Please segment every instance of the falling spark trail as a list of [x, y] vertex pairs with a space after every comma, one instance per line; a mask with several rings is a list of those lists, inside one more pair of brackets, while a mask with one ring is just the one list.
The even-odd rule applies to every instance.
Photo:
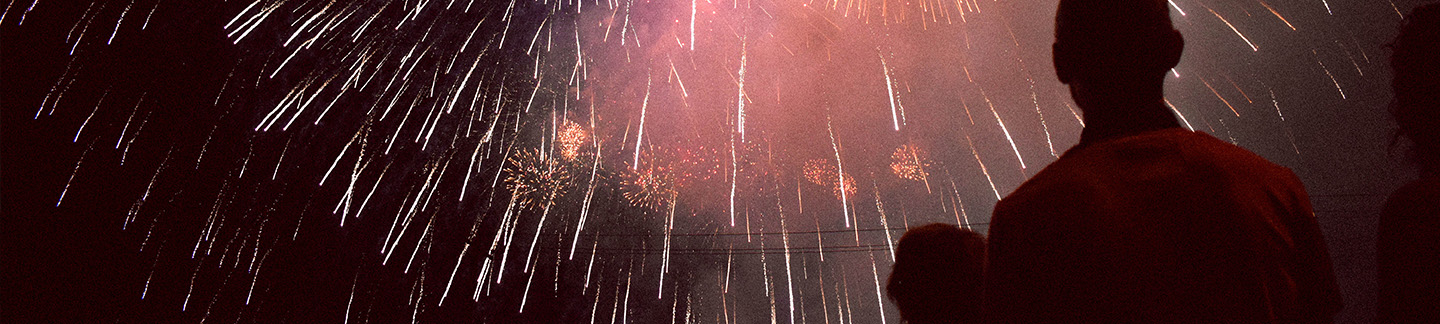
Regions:
[[624, 300], [624, 305], [622, 314], [622, 323], [628, 323], [628, 309], [629, 297], [631, 289], [631, 272], [627, 271], [626, 290]]
[[1222, 20], [1226, 25], [1247, 43], [1252, 49], [1252, 51], [1257, 51], [1258, 53], [1258, 48], [1245, 36], [1235, 27], [1226, 19], [1213, 10], [1207, 7], [1206, 9], [1208, 10], [1218, 18]]
[[845, 272], [842, 271], [842, 286], [844, 294], [844, 307], [845, 313], [842, 315], [847, 318], [846, 322], [851, 323], [855, 323], [853, 316], [854, 315], [853, 308], [851, 305], [851, 298], [848, 292], [848, 277]]
[[724, 282], [722, 286], [722, 294], [728, 294], [728, 289], [730, 281], [731, 273], [731, 269], [733, 262], [733, 243], [727, 246], [727, 259], [725, 275]]
[[1050, 129], [1048, 128], [1048, 124], [1038, 102], [1038, 95], [1035, 88], [1035, 82], [1028, 74], [1028, 69], [1026, 79], [1028, 81], [1030, 90], [1033, 107], [1034, 107], [1040, 122], [1046, 141], [1047, 147], [1051, 156], [1057, 158], [1059, 154], [1056, 151], [1052, 141]]
[[576, 247], [579, 241], [579, 237], [581, 232], [584, 228], [585, 223], [589, 213], [590, 207], [597, 185], [595, 181], [598, 174], [598, 169], [600, 157], [598, 142], [597, 149], [592, 166], [592, 170], [590, 179], [587, 183], [589, 184], [589, 188], [583, 201], [583, 205], [576, 229], [568, 259], [573, 259]]
[[[254, 273], [252, 277], [252, 282], [247, 293], [245, 305], [249, 305], [251, 301], [251, 297], [253, 296], [254, 288], [259, 279], [260, 271], [263, 267], [263, 263], [264, 259], [262, 257], [260, 264], [255, 269]], [[269, 255], [267, 250], [266, 258]]]
[[875, 193], [876, 207], [880, 217], [880, 222], [886, 237], [886, 245], [893, 263], [895, 260], [895, 254], [894, 247], [895, 241], [891, 235], [885, 211], [884, 204], [881, 199], [878, 188], [872, 181], [872, 188]]
[[91, 143], [87, 148], [81, 155], [81, 156], [77, 161], [76, 165], [72, 172], [72, 174], [69, 178], [62, 192], [57, 200], [56, 207], [60, 206], [65, 196], [68, 192], [68, 190], [78, 172], [79, 169], [85, 158], [94, 146], [95, 141], [93, 139]]
[[737, 97], [736, 130], [739, 136], [741, 144], [745, 141], [745, 103], [746, 99], [745, 88], [745, 75], [748, 52], [747, 52], [745, 39], [742, 36], [741, 45], [742, 55], [741, 55], [739, 68], [737, 72], [738, 76]]
[[[344, 319], [342, 323], [347, 324], [350, 317], [350, 311], [352, 306], [357, 285], [358, 285], [358, 271], [352, 279], [352, 290], [347, 300], [347, 305]], [[443, 297], [442, 300], [443, 303]]]
[[[785, 256], [785, 261], [787, 285], [787, 297], [789, 316], [789, 323], [795, 323], [794, 319], [795, 315], [795, 300], [793, 277], [791, 263], [791, 254], [789, 242], [789, 234], [786, 228], [785, 218], [782, 210], [780, 220], [782, 240]], [[776, 204], [779, 205], [778, 199]]]
[[13, 7], [15, 0], [11, 0], [5, 7], [6, 8], [2, 11], [4, 12], [0, 12], [0, 24], [3, 24], [4, 20], [4, 18], [9, 15], [8, 14], [9, 10]]
[[[336, 157], [327, 171], [319, 182], [317, 186], [323, 186], [324, 183], [336, 166], [341, 159], [348, 150], [348, 149], [356, 140], [360, 138], [361, 134], [365, 132], [363, 128], [359, 131], [357, 131], [355, 135], [353, 135], [351, 140], [344, 146], [340, 152]], [[364, 152], [362, 150], [360, 159], [363, 159]]]
[[1186, 16], [1186, 13], [1179, 6], [1175, 4], [1173, 0], [1167, 0], [1171, 7], [1175, 8], [1182, 16]]
[[[68, 55], [73, 56], [75, 51], [78, 47], [82, 40], [90, 25], [94, 21], [96, 16], [98, 16], [98, 12], [94, 15], [88, 17], [90, 18], [87, 21], [82, 15], [82, 20], [84, 20], [84, 28], [82, 28], [79, 35], [75, 38], [74, 43], [68, 54]], [[100, 11], [104, 9], [104, 5], [102, 3]], [[25, 15], [22, 15], [22, 24], [24, 19]], [[90, 13], [88, 7], [86, 13]], [[81, 22], [77, 22], [77, 25]], [[28, 15], [28, 9], [27, 12]]]
[[672, 192], [672, 196], [670, 199], [670, 211], [665, 224], [664, 233], [664, 238], [661, 269], [659, 273], [659, 283], [657, 287], [657, 299], [663, 298], [663, 291], [665, 274], [669, 272], [671, 245], [671, 233], [673, 229], [674, 219], [674, 214], [676, 209], [678, 192]]
[[[533, 239], [526, 258], [528, 261], [534, 257], [534, 252], [535, 248], [538, 244], [538, 239], [542, 232], [545, 221], [551, 208], [556, 195], [553, 193], [546, 199], [547, 201], [539, 221], [536, 228], [536, 233]], [[534, 262], [531, 263], [525, 267], [523, 272], [530, 272]]]
[[[1003, 121], [994, 107], [993, 103], [989, 100], [988, 96], [985, 96], [985, 100], [1002, 131], [1005, 135], [1016, 156], [1022, 170], [1027, 169], [1026, 165], [1011, 135]], [[984, 93], [983, 88], [981, 91], [983, 96]]]
[[731, 148], [730, 152], [731, 160], [731, 167], [729, 170], [731, 176], [730, 179], [729, 208], [728, 209], [731, 227], [735, 227], [735, 200], [738, 175], [738, 160], [736, 154], [736, 148], [735, 137], [733, 134], [730, 140]]
[[877, 307], [879, 315], [880, 315], [882, 324], [887, 322], [884, 312], [883, 299], [879, 282], [878, 277], [878, 272], [873, 255], [871, 252], [870, 257], [872, 264], [872, 278], [874, 279], [876, 296], [877, 296]]
[[893, 82], [890, 75], [890, 71], [883, 55], [877, 53], [882, 64], [882, 71], [885, 77], [887, 91], [888, 95], [887, 97], [890, 103], [893, 126], [895, 131], [900, 131], [900, 126], [899, 109], [896, 104], [895, 97], [895, 93], [893, 87]]
[[159, 4], [160, 1], [157, 1], [155, 5], [152, 8], [147, 15], [145, 20], [142, 26], [141, 30], [145, 30], [148, 26], [150, 19], [158, 8]]
[[282, 149], [282, 151], [278, 159], [277, 158], [276, 166], [273, 171], [271, 181], [275, 180], [278, 175], [278, 172], [290, 145], [290, 139], [287, 139], [286, 143]]
[[598, 239], [596, 242], [592, 243], [592, 247], [586, 273], [585, 280], [583, 287], [584, 289], [588, 289], [593, 268], [597, 249], [598, 249]]
[[1283, 123], [1285, 119], [1279, 105], [1274, 92], [1273, 89], [1269, 89], [1267, 86], [1267, 91], [1268, 91], [1272, 100], [1272, 104], [1276, 109], [1277, 115]]
[[196, 270], [192, 274], [192, 278], [185, 298], [182, 303], [182, 312], [186, 311], [188, 307], [188, 302], [194, 290], [195, 281], [198, 276], [198, 273], [201, 266], [197, 263]]
[[148, 275], [143, 289], [142, 290], [142, 294], [141, 299], [143, 300], [145, 299], [147, 294], [148, 294], [148, 289], [153, 278], [154, 272], [153, 266], [152, 264], [152, 268]]
[[[595, 300], [592, 305], [591, 309], [590, 320], [589, 324], [595, 324], [595, 318], [598, 312], [598, 308], [599, 302], [601, 295], [597, 290]], [[582, 293], [583, 295], [583, 290]]]
[[1201, 79], [1203, 84], [1218, 98], [1234, 113], [1236, 117], [1240, 116], [1234, 106], [1230, 104], [1228, 100], [1227, 100], [1222, 96], [1202, 77]]
[[850, 214], [848, 210], [849, 205], [848, 200], [848, 189], [845, 181], [843, 163], [841, 159], [840, 148], [833, 129], [829, 115], [826, 115], [827, 127], [832, 143], [832, 148], [835, 154], [837, 165], [837, 171], [838, 183], [840, 187], [840, 193], [842, 205], [842, 212], [844, 217], [846, 229], [851, 227], [849, 217]]
[[1182, 113], [1179, 112], [1177, 108], [1166, 99], [1162, 99], [1166, 106], [1170, 108], [1184, 123], [1187, 129], [1193, 131], [1194, 129]]
[[[138, 111], [139, 106], [144, 101], [145, 94], [142, 94], [141, 98], [137, 101], [136, 106], [132, 109], [132, 113], [127, 119], [118, 137], [116, 142], [115, 149], [119, 149], [120, 146], [123, 141], [129, 125], [134, 116]], [[77, 133], [77, 140], [78, 138], [78, 131]]]
[[[524, 310], [527, 303], [530, 289], [532, 286], [534, 281], [534, 277], [538, 271], [529, 272], [529, 276], [526, 283], [525, 288], [522, 293], [522, 297], [518, 312], [519, 313], [523, 313]], [[527, 269], [529, 266], [528, 264], [533, 264], [534, 262], [527, 263]]]
[[[447, 296], [453, 283], [454, 278], [456, 273], [458, 273], [458, 269], [463, 262], [465, 254], [468, 251], [469, 243], [466, 243], [462, 248], [462, 250], [457, 258], [455, 266], [452, 270], [452, 273], [439, 301], [438, 300], [437, 306], [443, 306], [443, 303]], [[347, 315], [348, 313], [348, 305], [347, 307]], [[353, 293], [353, 287], [352, 290]], [[353, 294], [352, 297], [353, 300]]]
[[691, 51], [694, 51], [695, 37], [695, 22], [698, 4], [698, 0], [692, 0], [691, 14], [691, 18], [689, 24], [690, 36], [690, 40], [688, 43]]
[[641, 151], [641, 145], [644, 141], [644, 135], [646, 116], [650, 93], [651, 79], [647, 70], [647, 76], [646, 91], [642, 102], [638, 133], [637, 132], [636, 143], [634, 152], [634, 156], [631, 167], [632, 171], [637, 170], [639, 164], [638, 162]]
[[207, 151], [209, 144], [213, 138], [215, 132], [218, 128], [219, 124], [212, 126], [212, 129], [207, 136], [206, 140], [202, 146], [199, 154], [197, 157], [194, 168], [198, 170], [199, 166], [200, 166], [204, 156]]
[[1264, 1], [1260, 1], [1260, 5], [1261, 4], [1275, 16], [1287, 25], [1292, 31], [1297, 30], [1291, 23], [1272, 7]]
[[1332, 81], [1342, 98], [1342, 100], [1347, 99], [1345, 94], [1338, 81], [1318, 57], [1318, 52], [1312, 49], [1312, 54], [1316, 56], [1316, 61], [1322, 68], [1322, 69], [1326, 74]]
[[76, 134], [72, 140], [72, 143], [78, 142], [78, 138], [85, 127], [98, 110], [106, 97], [108, 96], [109, 91], [106, 91], [99, 100], [93, 110], [91, 114], [89, 114], [82, 124], [77, 130]]
[[[501, 220], [509, 219], [509, 222], [502, 222], [501, 230], [505, 231], [503, 244], [505, 248], [500, 259], [500, 264], [497, 270], [496, 280], [496, 284], [502, 283], [505, 266], [509, 259], [508, 255], [512, 249], [511, 248], [516, 225], [519, 221], [518, 215], [512, 218], [510, 216], [512, 215], [509, 207], [507, 210], [505, 217]], [[512, 203], [511, 208], [513, 208], [513, 203], [516, 198], [512, 198]], [[499, 237], [501, 234], [497, 234]]]
[[677, 82], [678, 85], [682, 91], [682, 98], [688, 98], [689, 94], [684, 85], [683, 81], [679, 75], [677, 70], [675, 69], [673, 61], [671, 61], [671, 66], [672, 74]]
[[112, 31], [112, 35], [108, 38], [106, 44], [110, 45], [118, 32], [118, 30], [122, 24], [124, 19], [128, 12], [134, 4], [134, 0], [132, 0], [123, 10], [119, 18], [116, 23], [115, 27]]
[[982, 172], [986, 177], [987, 181], [992, 189], [997, 201], [1002, 199], [994, 182], [988, 171], [988, 169], [980, 158], [971, 138], [970, 138], [968, 134], [965, 136], [967, 140], [967, 144], [971, 150], [974, 157], [977, 162], [981, 168]]

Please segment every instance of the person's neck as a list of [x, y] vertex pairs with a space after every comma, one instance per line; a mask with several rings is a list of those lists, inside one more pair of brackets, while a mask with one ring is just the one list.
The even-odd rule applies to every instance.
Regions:
[[1082, 131], [1080, 142], [1077, 146], [1086, 145], [1108, 139], [1129, 136], [1150, 131], [1180, 127], [1178, 122], [1160, 99], [1150, 102], [1114, 102], [1106, 103], [1107, 107], [1103, 109], [1091, 109], [1085, 110], [1085, 126]]

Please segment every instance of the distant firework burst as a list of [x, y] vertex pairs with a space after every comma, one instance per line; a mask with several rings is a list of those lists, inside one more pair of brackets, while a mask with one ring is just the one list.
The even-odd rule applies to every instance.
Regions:
[[624, 196], [633, 206], [653, 210], [657, 210], [668, 205], [676, 192], [677, 177], [673, 169], [653, 166], [646, 166], [624, 174]]
[[818, 185], [829, 190], [837, 199], [842, 199], [842, 189], [843, 191], [843, 197], [854, 197], [857, 192], [855, 179], [848, 174], [844, 174], [844, 183], [839, 182], [840, 176], [837, 175], [837, 167], [834, 162], [821, 159], [813, 159], [806, 162], [803, 169], [803, 173], [806, 179], [813, 184]]
[[572, 161], [576, 160], [582, 154], [586, 144], [591, 140], [588, 131], [573, 121], [566, 120], [558, 134], [556, 141], [559, 147], [561, 156], [567, 160]]
[[553, 159], [548, 159], [541, 151], [531, 149], [518, 152], [508, 160], [508, 177], [504, 180], [522, 205], [529, 205], [536, 202], [547, 202], [565, 194], [572, 184], [571, 171], [565, 168], [565, 164], [558, 163]]
[[893, 174], [900, 178], [915, 181], [925, 181], [928, 175], [925, 170], [928, 166], [928, 156], [916, 146], [912, 144], [907, 144], [898, 148], [892, 153], [890, 167]]

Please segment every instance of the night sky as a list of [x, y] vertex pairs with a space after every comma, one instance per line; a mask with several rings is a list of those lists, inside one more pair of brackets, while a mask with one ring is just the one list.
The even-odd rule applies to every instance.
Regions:
[[[892, 261], [891, 245], [906, 228], [932, 222], [957, 223], [984, 233], [994, 203], [1067, 150], [1079, 138], [1082, 118], [1050, 65], [1055, 1], [560, 0], [218, 1], [110, 0], [82, 1], [12, 0], [0, 17], [0, 225], [4, 322], [388, 323], [392, 322], [899, 323], [898, 311], [879, 294]], [[1172, 0], [1172, 18], [1186, 40], [1185, 55], [1167, 79], [1166, 100], [1185, 126], [1230, 141], [1294, 171], [1306, 185], [1331, 250], [1346, 305], [1337, 322], [1368, 323], [1373, 316], [1375, 219], [1385, 195], [1415, 175], [1389, 120], [1389, 48], [1403, 16], [1423, 0]]]

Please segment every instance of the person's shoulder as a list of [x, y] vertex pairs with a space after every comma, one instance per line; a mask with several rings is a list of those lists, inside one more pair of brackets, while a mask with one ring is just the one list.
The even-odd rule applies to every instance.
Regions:
[[1065, 205], [1068, 200], [1083, 200], [1085, 195], [1093, 194], [1097, 177], [1088, 165], [1093, 165], [1090, 156], [1073, 150], [1066, 153], [1021, 184], [1018, 188], [997, 203], [995, 210], [997, 216], [1008, 214], [1033, 214], [1028, 211], [1046, 208], [1050, 206]]
[[1270, 161], [1253, 152], [1232, 143], [1221, 140], [1203, 132], [1195, 131], [1176, 132], [1178, 143], [1185, 147], [1187, 152], [1186, 157], [1191, 163], [1211, 165], [1223, 169], [1229, 173], [1237, 173], [1242, 177], [1280, 182], [1288, 184], [1300, 185], [1298, 177], [1288, 168]]
[[1418, 217], [1429, 216], [1429, 218], [1440, 218], [1440, 176], [1425, 176], [1404, 185], [1392, 193], [1385, 202], [1384, 213], [1387, 217]]

